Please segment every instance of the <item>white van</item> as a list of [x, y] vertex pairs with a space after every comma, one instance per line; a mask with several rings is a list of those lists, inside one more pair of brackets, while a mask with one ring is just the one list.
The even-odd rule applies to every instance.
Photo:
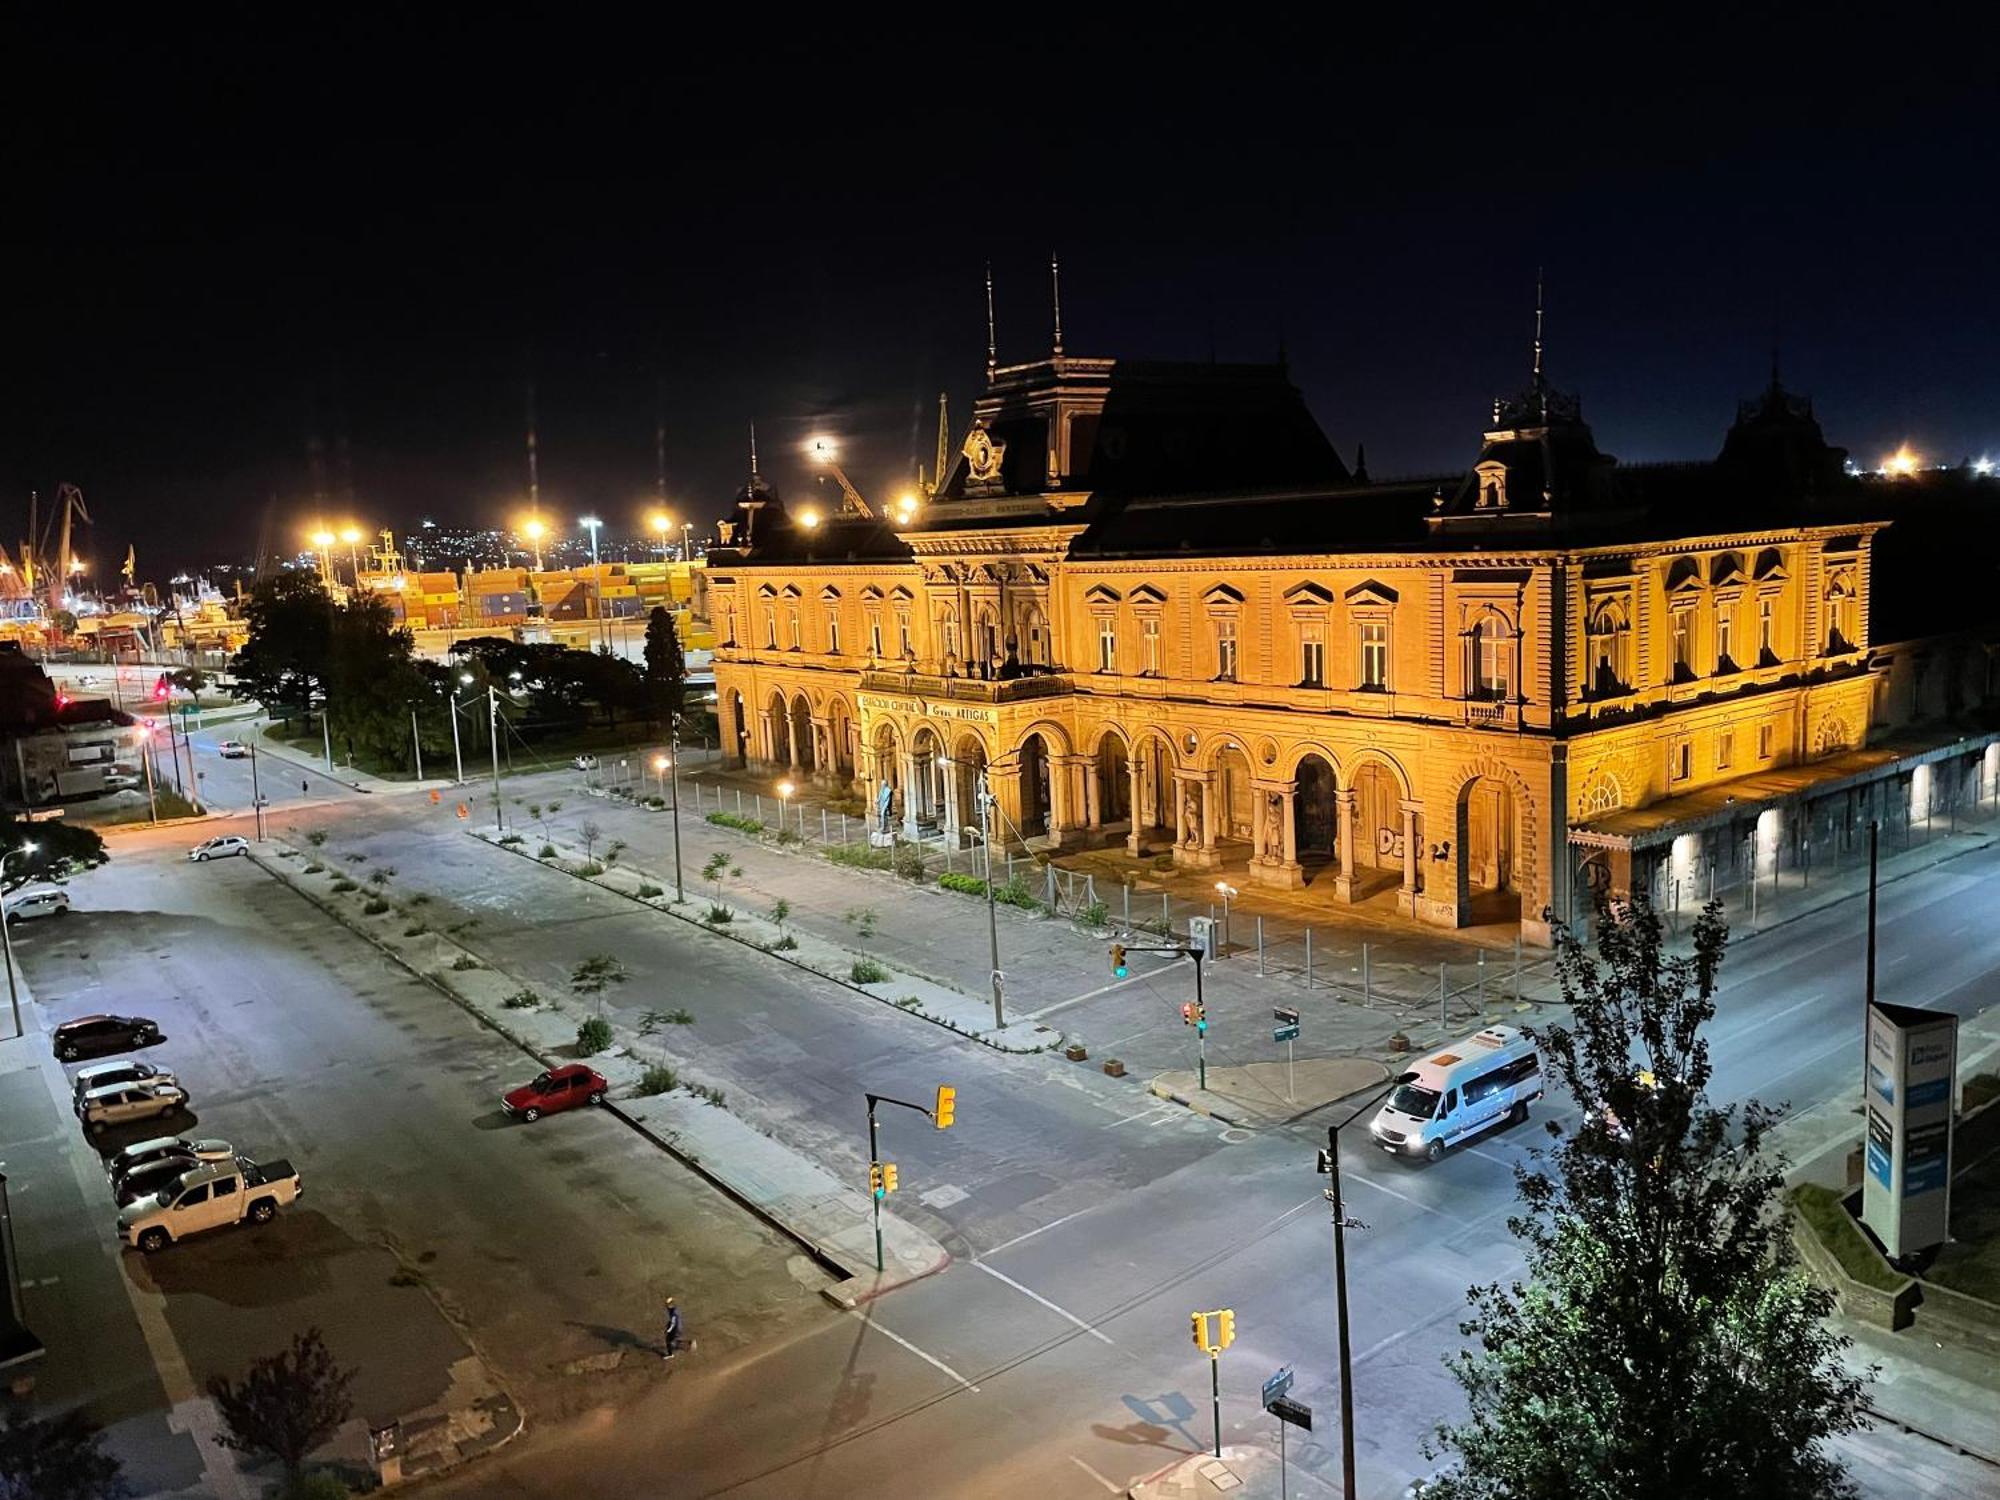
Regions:
[[1370, 1126], [1375, 1143], [1393, 1153], [1421, 1154], [1436, 1162], [1449, 1146], [1505, 1120], [1515, 1124], [1526, 1119], [1528, 1102], [1542, 1097], [1543, 1086], [1538, 1053], [1533, 1041], [1518, 1027], [1495, 1026], [1424, 1059], [1402, 1076]]

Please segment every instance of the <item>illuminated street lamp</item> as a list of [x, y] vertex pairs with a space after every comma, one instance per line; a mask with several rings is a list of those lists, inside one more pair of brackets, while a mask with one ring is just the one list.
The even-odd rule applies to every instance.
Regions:
[[364, 534], [356, 527], [350, 525], [343, 529], [341, 538], [350, 548], [350, 567], [355, 586], [359, 588], [358, 545]]
[[801, 526], [809, 530], [816, 528], [819, 524], [821, 519], [817, 509], [807, 508], [801, 511], [798, 518]]
[[586, 516], [579, 519], [579, 524], [588, 529], [591, 537], [592, 583], [594, 606], [593, 612], [597, 623], [597, 631], [600, 647], [608, 644], [605, 634], [602, 613], [602, 583], [599, 571], [599, 550], [598, 543], [601, 521], [596, 516]]
[[[454, 688], [451, 694], [452, 724], [457, 785], [464, 785], [463, 765], [458, 721], [460, 710], [458, 689]], [[471, 673], [461, 672], [458, 677], [459, 686], [472, 686], [475, 680]]]
[[788, 810], [789, 800], [795, 790], [795, 784], [789, 780], [779, 782], [777, 789], [781, 801], [780, 832], [786, 827], [786, 814]]
[[318, 568], [323, 581], [329, 581], [329, 550], [336, 540], [334, 533], [321, 527], [310, 534], [309, 539], [315, 550]]
[[672, 527], [671, 517], [662, 511], [653, 511], [648, 518], [649, 527], [657, 533], [660, 559], [664, 562], [666, 558], [666, 538]]
[[681, 528], [682, 533], [681, 560], [684, 564], [691, 559], [691, 535], [693, 527], [691, 522], [683, 522]]
[[1225, 954], [1230, 945], [1229, 937], [1230, 929], [1230, 903], [1240, 892], [1225, 881], [1217, 881], [1215, 889], [1222, 902], [1223, 916], [1223, 925], [1222, 948]]
[[[4, 946], [10, 999], [17, 1039], [25, 1034], [21, 1017], [13, 954], [11, 944], [11, 917], [0, 911], [0, 946]], [[28, 841], [0, 856], [0, 881], [4, 881], [5, 862], [16, 854], [31, 856], [38, 850], [38, 843]]]
[[546, 532], [546, 525], [537, 517], [530, 517], [521, 528], [521, 533], [529, 539], [533, 552], [536, 573], [543, 571], [543, 560], [541, 548], [541, 541]]
[[906, 492], [898, 498], [896, 518], [899, 525], [908, 526], [913, 522], [918, 506], [918, 498], [914, 492]]

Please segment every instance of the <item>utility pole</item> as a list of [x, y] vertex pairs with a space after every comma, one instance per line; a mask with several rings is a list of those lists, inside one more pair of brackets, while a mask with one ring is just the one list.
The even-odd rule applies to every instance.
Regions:
[[464, 782], [463, 760], [460, 740], [459, 717], [460, 707], [455, 688], [451, 695], [450, 701], [456, 784], [462, 786]]
[[670, 722], [670, 740], [669, 767], [672, 778], [672, 802], [671, 813], [673, 824], [675, 858], [676, 904], [682, 904], [685, 900], [682, 867], [681, 833], [678, 803], [679, 797], [678, 766], [678, 728], [680, 715], [676, 713]]
[[489, 736], [492, 748], [492, 774], [496, 835], [504, 832], [500, 775], [500, 754], [497, 730], [498, 724], [498, 698], [496, 689], [489, 684]]
[[987, 773], [982, 770], [978, 790], [982, 838], [985, 856], [985, 882], [989, 921], [990, 965], [995, 1028], [1003, 1028], [1006, 1024], [1004, 1014], [1004, 977], [1000, 962], [997, 939], [997, 900], [994, 884], [991, 814], [993, 801]]
[[326, 701], [323, 696], [321, 706], [321, 713], [323, 733], [323, 749], [326, 771], [329, 776], [333, 775], [335, 770], [330, 743], [330, 722], [328, 718]]
[[1393, 1080], [1381, 1087], [1337, 1124], [1327, 1127], [1328, 1148], [1320, 1154], [1319, 1171], [1330, 1178], [1324, 1195], [1331, 1208], [1338, 1329], [1338, 1355], [1341, 1411], [1342, 1477], [1342, 1500], [1356, 1500], [1356, 1470], [1353, 1427], [1352, 1375], [1344, 1239], [1346, 1228], [1368, 1229], [1367, 1224], [1347, 1216], [1342, 1195], [1339, 1133], [1395, 1086]]
[[253, 742], [249, 747], [249, 755], [253, 784], [253, 806], [257, 841], [261, 842], [265, 839], [264, 820], [264, 804], [261, 796], [256, 747]]
[[411, 710], [411, 716], [415, 770], [415, 779], [420, 782], [423, 778], [423, 767], [417, 709], [413, 706]]

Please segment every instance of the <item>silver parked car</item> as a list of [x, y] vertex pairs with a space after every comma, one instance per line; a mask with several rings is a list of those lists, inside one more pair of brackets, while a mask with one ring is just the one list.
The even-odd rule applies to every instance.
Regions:
[[94, 1090], [120, 1084], [153, 1081], [171, 1085], [178, 1082], [172, 1073], [145, 1062], [134, 1060], [123, 1060], [90, 1065], [79, 1070], [73, 1078], [74, 1097], [79, 1101]]
[[145, 1080], [95, 1089], [76, 1100], [76, 1112], [81, 1123], [95, 1135], [111, 1127], [185, 1111], [189, 1095], [176, 1084]]
[[160, 1160], [177, 1160], [190, 1165], [200, 1161], [225, 1161], [234, 1159], [235, 1151], [229, 1142], [213, 1139], [192, 1139], [185, 1137], [158, 1137], [134, 1143], [113, 1154], [106, 1162], [106, 1173], [115, 1190], [122, 1179], [142, 1168]]
[[225, 835], [209, 839], [190, 850], [188, 858], [194, 862], [204, 862], [210, 859], [233, 856], [247, 856], [249, 852], [249, 841], [241, 835]]

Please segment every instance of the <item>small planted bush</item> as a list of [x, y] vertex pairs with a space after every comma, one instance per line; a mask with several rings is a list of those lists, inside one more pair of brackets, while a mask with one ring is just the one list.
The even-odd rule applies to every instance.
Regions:
[[856, 984], [863, 985], [885, 982], [889, 977], [888, 971], [872, 958], [863, 957], [855, 959], [850, 969], [850, 981]]
[[764, 831], [764, 825], [755, 818], [719, 810], [706, 814], [706, 821], [713, 825], [724, 827], [755, 835], [761, 835]]
[[581, 994], [600, 993], [609, 983], [621, 983], [628, 977], [624, 966], [614, 955], [600, 954], [585, 959], [572, 970], [571, 985]]
[[999, 887], [993, 895], [998, 902], [1026, 910], [1035, 911], [1041, 909], [1042, 903], [1029, 889], [1024, 880], [1017, 875]]
[[938, 883], [942, 889], [982, 897], [986, 895], [986, 882], [972, 875], [953, 872], [948, 872], [938, 876]]
[[643, 1096], [655, 1096], [673, 1091], [679, 1084], [678, 1076], [671, 1067], [661, 1063], [653, 1063], [646, 1067], [636, 1087], [636, 1092]]
[[544, 843], [538, 851], [537, 858], [544, 860], [551, 860], [556, 858], [558, 852], [552, 844]]
[[314, 860], [303, 867], [303, 873], [310, 874], [316, 874], [323, 873], [325, 868], [324, 865]]
[[362, 909], [364, 915], [374, 916], [388, 912], [391, 908], [389, 902], [379, 897], [371, 897], [364, 905]]
[[865, 869], [884, 870], [891, 868], [891, 856], [889, 850], [866, 845], [835, 845], [824, 849], [825, 857], [831, 862], [844, 867]]
[[605, 864], [587, 859], [586, 861], [563, 865], [565, 872], [581, 878], [594, 878], [605, 873]]
[[576, 1037], [576, 1051], [579, 1056], [594, 1056], [606, 1050], [612, 1043], [612, 1028], [604, 1018], [592, 1016], [587, 1018], [578, 1025]]
[[921, 881], [925, 874], [925, 864], [921, 849], [913, 843], [898, 843], [893, 850], [892, 867], [897, 875], [912, 881]]
[[503, 1001], [503, 1007], [512, 1010], [532, 1010], [540, 1008], [542, 1001], [537, 992], [530, 988], [525, 987], [509, 995]]
[[457, 972], [467, 972], [477, 970], [482, 967], [478, 960], [467, 954], [461, 954], [452, 961], [450, 968]]
[[404, 937], [417, 937], [429, 933], [430, 929], [427, 923], [420, 921], [415, 921], [405, 928], [403, 933]]
[[331, 889], [338, 893], [348, 893], [358, 890], [359, 886], [354, 882], [344, 877], [339, 877], [332, 882]]
[[789, 933], [785, 933], [769, 945], [769, 951], [778, 952], [786, 952], [795, 951], [799, 946], [797, 938]]
[[508, 834], [501, 837], [496, 841], [500, 846], [509, 848], [516, 847], [525, 842], [523, 836], [516, 834]]
[[328, 832], [323, 829], [312, 829], [306, 833], [305, 837], [307, 842], [316, 849], [324, 846], [328, 838]]
[[650, 900], [658, 898], [664, 895], [663, 888], [648, 882], [640, 885], [636, 893], [639, 899]]
[[1098, 928], [1106, 927], [1108, 920], [1108, 909], [1103, 901], [1095, 901], [1086, 906], [1079, 914], [1080, 918], [1086, 925]]
[[724, 925], [730, 923], [733, 919], [733, 911], [725, 905], [711, 904], [703, 920], [710, 925]]

